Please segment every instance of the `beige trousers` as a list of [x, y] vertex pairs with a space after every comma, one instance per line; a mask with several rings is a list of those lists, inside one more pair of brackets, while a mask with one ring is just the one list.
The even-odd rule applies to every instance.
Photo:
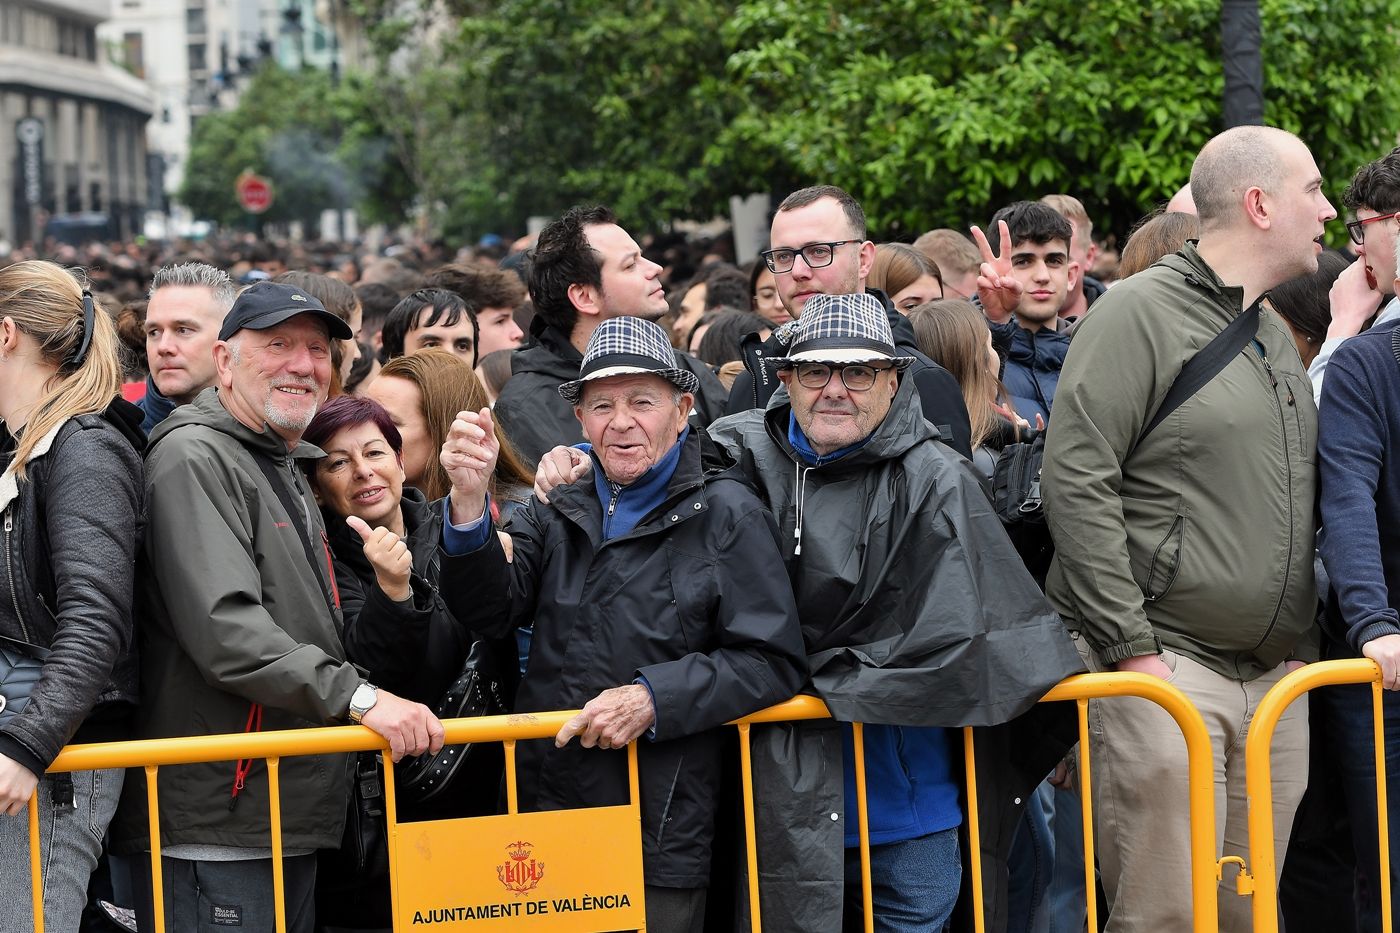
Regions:
[[[1091, 766], [1098, 856], [1109, 909], [1107, 933], [1188, 933], [1192, 928], [1188, 775], [1185, 740], [1175, 721], [1157, 704], [1137, 698], [1112, 698], [1090, 701]], [[1184, 656], [1165, 650], [1162, 659], [1173, 672], [1168, 681], [1185, 693], [1203, 716], [1213, 750], [1216, 853], [1243, 856], [1249, 863], [1245, 771], [1245, 742], [1253, 715], [1265, 693], [1286, 673], [1283, 665], [1248, 683], [1225, 677]], [[1307, 697], [1295, 701], [1278, 724], [1271, 748], [1276, 868], [1281, 871], [1295, 813], [1308, 780]], [[1252, 929], [1252, 899], [1235, 893], [1236, 867], [1230, 866], [1217, 890], [1221, 933], [1249, 933]], [[1091, 670], [1102, 670], [1082, 639], [1075, 638]]]

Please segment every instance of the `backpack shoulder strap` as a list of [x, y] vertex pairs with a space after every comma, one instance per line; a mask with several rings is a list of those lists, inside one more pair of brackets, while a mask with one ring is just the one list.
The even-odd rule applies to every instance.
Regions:
[[1186, 363], [1168, 390], [1161, 404], [1138, 437], [1138, 445], [1173, 412], [1213, 379], [1240, 353], [1257, 334], [1262, 296], [1239, 315]]

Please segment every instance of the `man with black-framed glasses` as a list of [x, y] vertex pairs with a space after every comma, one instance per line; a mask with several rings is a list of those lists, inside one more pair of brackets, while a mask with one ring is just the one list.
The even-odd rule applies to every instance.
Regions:
[[1332, 355], [1343, 341], [1361, 332], [1372, 317], [1374, 326], [1400, 318], [1400, 303], [1395, 296], [1397, 230], [1400, 226], [1400, 147], [1359, 169], [1341, 199], [1353, 216], [1346, 225], [1350, 241], [1359, 259], [1340, 275], [1328, 294], [1332, 318], [1324, 341], [1308, 370], [1316, 403], [1320, 404], [1325, 374]]
[[[759, 255], [774, 276], [779, 299], [795, 322], [810, 299], [818, 295], [845, 295], [866, 292], [882, 303], [898, 349], [913, 360], [905, 375], [914, 382], [925, 418], [939, 429], [940, 439], [964, 456], [971, 458], [970, 422], [958, 383], [953, 376], [918, 350], [911, 326], [879, 289], [866, 289], [866, 279], [874, 262], [875, 244], [867, 237], [866, 220], [860, 204], [847, 192], [832, 185], [818, 185], [796, 191], [782, 201], [772, 221], [770, 247]], [[745, 337], [740, 350], [747, 371], [739, 373], [731, 390], [727, 412], [732, 414], [764, 406], [780, 383], [772, 361], [784, 355], [796, 325], [789, 322], [761, 341], [756, 333]]]
[[[873, 909], [879, 931], [942, 930], [959, 891], [960, 777], [950, 729], [966, 725], [1011, 727], [978, 731], [978, 782], [985, 862], [1003, 863], [1010, 843], [1005, 808], [1018, 806], [1073, 741], [1053, 727], [1055, 711], [1034, 703], [1052, 683], [1081, 668], [1067, 634], [1014, 551], [972, 470], [937, 439], [908, 374], [917, 362], [897, 344], [883, 300], [869, 292], [810, 295], [773, 370], [787, 392], [773, 394], [766, 407], [716, 421], [708, 431], [756, 485], [778, 520], [786, 569], [794, 588], [815, 691], [839, 723], [863, 722]], [[760, 875], [765, 926], [816, 931], [862, 928], [853, 728], [824, 722], [781, 725], [754, 731], [752, 756], [759, 809], [755, 835], [764, 857]], [[812, 241], [777, 256], [779, 266], [805, 263], [804, 249], [817, 264], [861, 245]], [[1005, 908], [1004, 866], [984, 870], [986, 902], [993, 919]], [[1013, 764], [1006, 752], [1011, 746], [1027, 753]], [[1047, 719], [1017, 719], [1032, 708]]]

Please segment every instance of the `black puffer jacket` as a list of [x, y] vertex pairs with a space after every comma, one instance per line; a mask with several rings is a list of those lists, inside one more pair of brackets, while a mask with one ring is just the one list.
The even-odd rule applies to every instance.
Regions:
[[[443, 576], [459, 580], [442, 591], [454, 613], [474, 628], [502, 630], [534, 620], [533, 644], [515, 707], [520, 713], [581, 707], [603, 690], [645, 677], [656, 700], [655, 740], [638, 743], [645, 882], [666, 887], [706, 887], [720, 786], [722, 746], [735, 740], [722, 723], [789, 698], [805, 678], [804, 654], [792, 593], [783, 570], [773, 519], [744, 480], [721, 466], [718, 452], [700, 430], [691, 430], [661, 505], [627, 534], [602, 541], [603, 509], [591, 480], [554, 489], [550, 507], [534, 502], [507, 526], [514, 541], [514, 560], [507, 565], [496, 534], [474, 554], [444, 558]], [[625, 751], [584, 749], [575, 741], [558, 750], [549, 742], [529, 742], [518, 747], [520, 810], [543, 810], [626, 804], [629, 796]]]
[[[966, 458], [972, 458], [970, 421], [959, 385], [952, 375], [919, 350], [907, 318], [896, 310], [883, 291], [869, 287], [866, 292], [878, 298], [884, 305], [898, 351], [901, 355], [912, 356], [915, 361], [900, 378], [913, 381], [918, 391], [924, 418], [938, 429], [938, 438]], [[776, 367], [771, 361], [786, 355], [787, 345], [779, 331], [774, 331], [766, 341], [760, 341], [756, 333], [746, 336], [740, 345], [745, 371], [739, 373], [733, 383], [724, 412], [731, 415], [754, 409], [764, 409], [780, 384]]]
[[364, 670], [368, 680], [391, 693], [433, 706], [459, 674], [472, 641], [471, 633], [452, 616], [437, 589], [441, 555], [442, 500], [428, 503], [419, 490], [407, 486], [400, 501], [407, 544], [413, 557], [412, 600], [393, 602], [377, 584], [373, 567], [364, 555], [362, 538], [338, 514], [322, 509], [334, 556], [344, 622], [343, 637], [347, 659]]
[[[136, 671], [131, 652], [134, 567], [140, 531], [143, 491], [141, 411], [118, 399], [101, 415], [83, 415], [67, 420], [41, 441], [28, 464], [26, 480], [17, 483], [8, 469], [0, 479], [4, 558], [0, 570], [0, 635], [45, 648], [50, 652], [29, 706], [0, 732], [0, 753], [40, 775], [70, 740], [97, 741], [124, 739], [128, 717], [137, 699]], [[14, 449], [11, 437], [1, 436], [7, 464]]]
[[[533, 467], [544, 453], [558, 445], [572, 446], [583, 440], [582, 430], [571, 405], [558, 395], [558, 387], [565, 382], [577, 379], [583, 356], [565, 335], [537, 317], [531, 327], [532, 342], [512, 355], [512, 376], [498, 398], [494, 412], [501, 426], [528, 466]], [[717, 378], [703, 362], [677, 350], [675, 355], [677, 366], [693, 373], [700, 380], [690, 424], [703, 427], [724, 414], [727, 394]]]

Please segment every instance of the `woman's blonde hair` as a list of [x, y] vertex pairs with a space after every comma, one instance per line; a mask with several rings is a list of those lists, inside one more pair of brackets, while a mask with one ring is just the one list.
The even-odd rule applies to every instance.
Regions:
[[[394, 358], [384, 365], [376, 378], [391, 377], [407, 380], [419, 388], [425, 421], [434, 449], [440, 449], [459, 411], [478, 411], [489, 405], [488, 395], [470, 365], [452, 353], [439, 349], [426, 349]], [[529, 488], [534, 484], [533, 473], [522, 464], [518, 454], [497, 423], [495, 433], [501, 447], [489, 492], [497, 498], [503, 498], [511, 486]], [[450, 480], [437, 457], [431, 457], [428, 475], [418, 486], [429, 501], [446, 496], [451, 490]]]
[[[18, 437], [12, 468], [18, 479], [25, 477], [25, 467], [37, 444], [56, 426], [73, 416], [104, 411], [120, 390], [121, 382], [117, 331], [109, 315], [87, 295], [76, 275], [48, 261], [30, 260], [0, 269], [0, 319], [9, 318], [20, 331], [35, 340], [43, 359], [58, 367]], [[92, 323], [90, 342], [80, 363], [73, 361], [86, 336], [85, 318], [90, 313]]]
[[952, 374], [961, 387], [971, 424], [971, 445], [974, 449], [982, 445], [996, 428], [1001, 417], [993, 405], [1006, 394], [998, 378], [988, 367], [987, 342], [988, 325], [982, 313], [967, 300], [943, 299], [928, 302], [911, 310], [908, 315], [919, 349]]

